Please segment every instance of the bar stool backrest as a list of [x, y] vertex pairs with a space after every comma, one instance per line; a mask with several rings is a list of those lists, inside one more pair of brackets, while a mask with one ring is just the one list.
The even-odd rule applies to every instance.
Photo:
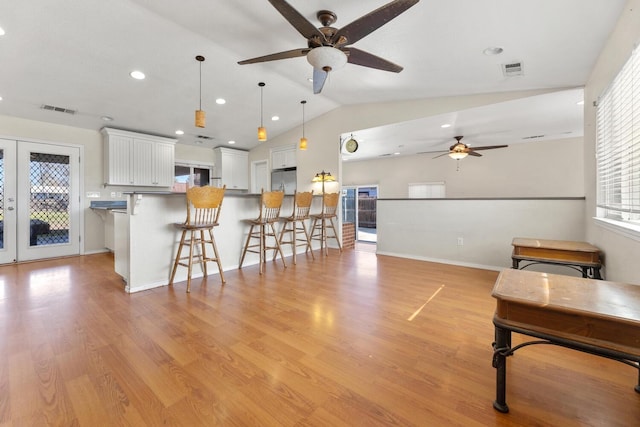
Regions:
[[199, 226], [209, 224], [217, 224], [219, 217], [226, 187], [226, 185], [222, 187], [215, 187], [209, 186], [189, 188], [186, 193], [187, 205], [187, 218], [186, 225]]
[[264, 189], [261, 194], [261, 204], [260, 215], [258, 219], [264, 222], [274, 222], [278, 219], [284, 196], [284, 191], [278, 191], [264, 192]]
[[323, 197], [324, 201], [324, 210], [323, 214], [328, 215], [335, 215], [337, 209], [339, 198], [339, 193], [325, 193]]
[[291, 218], [298, 220], [303, 220], [308, 219], [309, 213], [313, 198], [313, 191], [309, 192], [296, 192], [294, 205], [293, 212]]

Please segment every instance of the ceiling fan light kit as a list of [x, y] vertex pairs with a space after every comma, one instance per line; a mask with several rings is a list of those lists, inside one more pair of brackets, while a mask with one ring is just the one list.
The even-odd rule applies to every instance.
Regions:
[[343, 67], [347, 62], [347, 55], [342, 51], [333, 47], [325, 46], [321, 46], [311, 50], [307, 55], [307, 61], [316, 69], [320, 69], [326, 72], [329, 72]]

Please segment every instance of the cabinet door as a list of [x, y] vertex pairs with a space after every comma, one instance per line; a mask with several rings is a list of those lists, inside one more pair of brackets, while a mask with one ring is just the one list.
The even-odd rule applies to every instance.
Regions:
[[173, 144], [156, 143], [154, 149], [153, 163], [154, 169], [153, 173], [154, 179], [153, 185], [169, 187], [173, 185], [174, 177], [174, 166], [175, 148]]
[[134, 166], [133, 170], [134, 178], [134, 184], [141, 186], [154, 186], [153, 165], [153, 153], [155, 144], [153, 141], [141, 139], [134, 139], [134, 151], [133, 155], [134, 161]]
[[294, 148], [292, 149], [286, 150], [284, 153], [286, 168], [292, 167], [296, 167], [296, 149]]
[[107, 166], [105, 168], [105, 183], [113, 185], [132, 185], [134, 180], [132, 168], [133, 168], [132, 160], [133, 152], [133, 138], [116, 135], [111, 135], [105, 142], [105, 154]]
[[272, 154], [272, 169], [279, 169], [287, 167], [286, 164], [286, 152], [282, 151], [273, 151]]
[[249, 173], [248, 166], [248, 155], [241, 153], [242, 154], [233, 155], [233, 163], [232, 174], [233, 188], [240, 189], [248, 189], [249, 187], [248, 182], [249, 184], [248, 173]]

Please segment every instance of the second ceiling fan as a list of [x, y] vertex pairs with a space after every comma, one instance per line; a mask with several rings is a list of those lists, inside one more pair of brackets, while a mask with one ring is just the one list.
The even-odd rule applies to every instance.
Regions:
[[307, 39], [307, 47], [266, 55], [237, 62], [242, 65], [305, 56], [313, 68], [313, 87], [315, 95], [320, 93], [327, 78], [329, 72], [342, 66], [347, 62], [353, 64], [397, 73], [402, 71], [403, 67], [364, 51], [350, 46], [388, 22], [419, 2], [419, 0], [395, 0], [359, 18], [347, 25], [339, 29], [330, 26], [338, 19], [336, 14], [327, 10], [317, 11], [317, 18], [321, 21], [322, 27], [317, 28], [301, 14], [284, 0], [268, 0], [278, 11], [301, 35]]
[[476, 152], [482, 150], [496, 149], [501, 148], [505, 148], [509, 145], [497, 145], [489, 146], [471, 147], [461, 142], [463, 136], [455, 136], [456, 143], [449, 147], [449, 151], [434, 157], [434, 159], [440, 157], [447, 155], [454, 159], [459, 160], [469, 155], [481, 158], [482, 154]]

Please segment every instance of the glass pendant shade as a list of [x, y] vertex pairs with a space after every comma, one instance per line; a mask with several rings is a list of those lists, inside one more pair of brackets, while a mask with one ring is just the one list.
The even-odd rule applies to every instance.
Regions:
[[459, 160], [464, 158], [469, 154], [466, 152], [459, 152], [456, 151], [449, 153], [449, 157], [453, 158], [451, 159]]
[[311, 49], [307, 55], [307, 60], [314, 68], [323, 70], [328, 72], [329, 71], [336, 70], [344, 66], [347, 62], [347, 57], [345, 53], [337, 48], [326, 46], [322, 46]]
[[267, 135], [266, 128], [262, 126], [258, 127], [258, 141], [263, 142], [267, 140]]
[[202, 110], [196, 110], [195, 113], [195, 126], [200, 128], [204, 128], [206, 124], [206, 112]]
[[307, 138], [303, 137], [301, 139], [300, 137], [299, 149], [301, 150], [305, 150], [307, 149], [307, 145], [308, 141]]

